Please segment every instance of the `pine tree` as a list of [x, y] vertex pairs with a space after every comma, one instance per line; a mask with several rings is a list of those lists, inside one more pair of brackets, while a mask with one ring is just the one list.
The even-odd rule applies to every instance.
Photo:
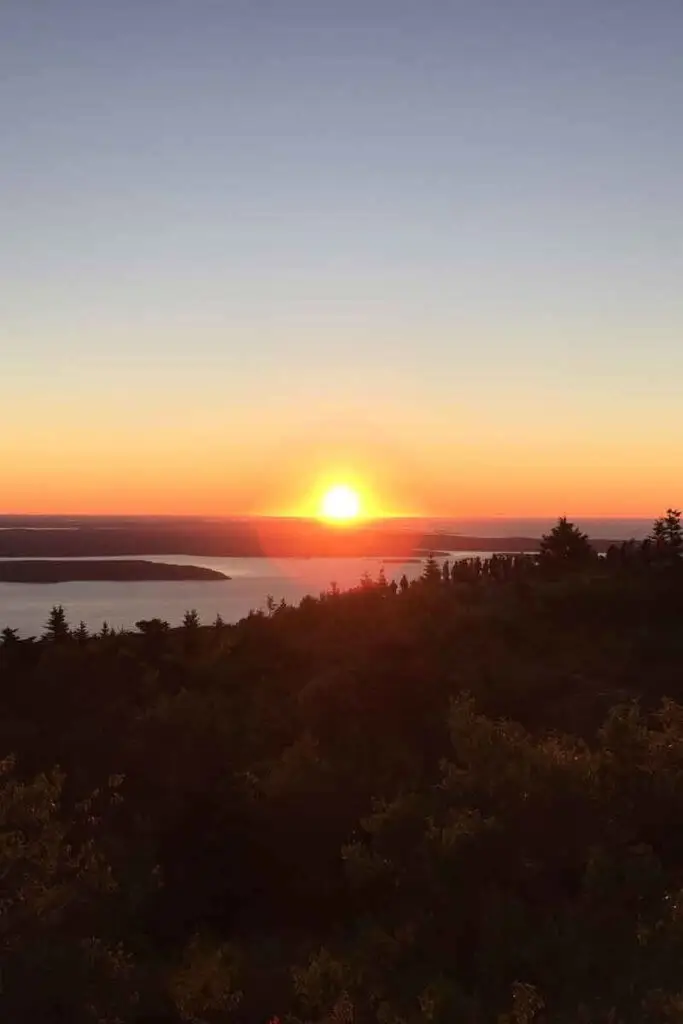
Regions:
[[70, 634], [65, 611], [62, 605], [53, 606], [45, 628], [43, 636], [47, 640], [56, 643], [62, 643], [69, 639]]
[[425, 561], [421, 577], [424, 582], [432, 585], [440, 582], [442, 578], [441, 574], [441, 570], [438, 563], [431, 553]]
[[79, 643], [84, 644], [89, 638], [89, 633], [85, 622], [81, 620], [77, 629], [73, 632], [74, 639], [76, 639]]
[[578, 566], [590, 562], [595, 556], [587, 535], [581, 531], [565, 517], [561, 517], [555, 527], [541, 539], [540, 552], [541, 560], [547, 564], [552, 564], [568, 566]]
[[19, 639], [18, 630], [10, 627], [5, 627], [0, 634], [0, 639], [1, 637], [3, 647], [8, 647], [16, 644], [20, 642]]

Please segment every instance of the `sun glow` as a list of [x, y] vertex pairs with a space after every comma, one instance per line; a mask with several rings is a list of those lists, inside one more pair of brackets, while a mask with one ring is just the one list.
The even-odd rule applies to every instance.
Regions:
[[339, 523], [347, 523], [356, 520], [361, 512], [361, 501], [357, 491], [347, 485], [341, 484], [332, 487], [324, 493], [321, 503], [320, 514], [322, 518]]

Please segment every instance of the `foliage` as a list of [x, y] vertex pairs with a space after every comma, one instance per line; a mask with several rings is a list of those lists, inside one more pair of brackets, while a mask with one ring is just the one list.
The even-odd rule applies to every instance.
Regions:
[[57, 643], [62, 643], [69, 638], [69, 630], [65, 611], [62, 605], [52, 607], [48, 622], [46, 623], [44, 635], [45, 639]]
[[675, 559], [679, 559], [683, 553], [683, 527], [681, 523], [681, 510], [669, 508], [665, 516], [658, 518], [653, 525], [653, 529], [649, 539], [654, 548], [657, 555]]
[[560, 1024], [674, 1021], [683, 1019], [683, 840], [678, 823], [683, 799], [683, 594], [679, 512], [670, 509], [644, 545], [627, 544], [599, 559], [573, 524], [561, 519], [535, 555], [426, 561], [421, 580], [364, 579], [348, 593], [335, 586], [295, 608], [274, 601], [235, 625], [203, 625], [191, 610], [178, 630], [159, 618], [140, 621], [136, 632], [69, 630], [64, 609], [54, 608], [42, 639], [23, 639], [7, 626], [0, 644], [0, 945], [2, 1019], [17, 1021], [189, 1022], [409, 1024]]
[[593, 552], [588, 536], [580, 531], [576, 526], [568, 521], [566, 517], [561, 517], [555, 527], [546, 535], [542, 537], [540, 549], [541, 561], [550, 564], [556, 564], [568, 566], [584, 566], [594, 558]]

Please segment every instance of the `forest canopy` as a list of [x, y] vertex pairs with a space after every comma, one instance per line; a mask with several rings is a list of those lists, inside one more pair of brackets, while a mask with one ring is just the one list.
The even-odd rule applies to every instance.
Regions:
[[41, 638], [21, 638], [9, 622], [0, 637], [0, 1017], [11, 1022], [187, 1022], [417, 1024], [513, 1024], [683, 1021], [683, 838], [683, 549], [680, 512], [673, 508], [655, 523], [647, 541], [613, 545], [601, 555], [569, 521], [561, 518], [534, 554], [454, 560], [427, 557], [420, 580], [364, 577], [350, 592], [331, 589], [294, 607], [272, 601], [237, 624], [203, 623], [191, 608], [178, 630], [157, 617], [124, 632], [69, 623], [64, 608], [54, 607]]

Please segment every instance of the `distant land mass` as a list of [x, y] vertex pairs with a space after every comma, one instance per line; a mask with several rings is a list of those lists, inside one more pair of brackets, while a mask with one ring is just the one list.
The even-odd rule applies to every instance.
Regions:
[[[317, 558], [324, 557], [392, 557], [398, 559], [422, 557], [428, 552], [531, 552], [539, 550], [540, 536], [525, 535], [506, 536], [503, 527], [499, 536], [464, 534], [432, 527], [420, 521], [395, 523], [390, 520], [340, 527], [313, 520], [278, 518], [228, 519], [146, 518], [104, 518], [88, 517], [64, 519], [30, 517], [0, 517], [0, 558], [69, 558], [82, 557], [172, 555], [231, 557]], [[603, 552], [615, 541], [609, 538], [592, 537], [591, 541], [596, 551]]]
[[45, 560], [25, 560], [0, 561], [0, 582], [13, 583], [47, 584], [78, 581], [104, 581], [127, 582], [163, 581], [194, 581], [227, 580], [231, 578], [220, 571], [204, 567], [153, 562], [142, 560], [83, 561]]

